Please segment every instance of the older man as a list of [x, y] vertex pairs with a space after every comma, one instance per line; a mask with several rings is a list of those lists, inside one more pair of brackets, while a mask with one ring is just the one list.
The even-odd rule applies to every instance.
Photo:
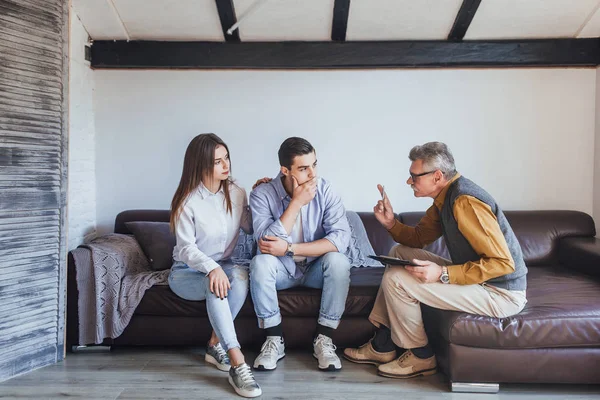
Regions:
[[[415, 227], [405, 225], [395, 219], [391, 204], [380, 185], [378, 187], [383, 197], [374, 208], [375, 216], [399, 244], [391, 250], [390, 255], [398, 258], [412, 260], [416, 266], [387, 266], [377, 298], [369, 319], [379, 329], [371, 340], [357, 349], [348, 348], [344, 352], [344, 357], [353, 362], [376, 364], [380, 375], [395, 378], [407, 378], [434, 374], [437, 369], [436, 359], [425, 332], [421, 312], [420, 303], [439, 309], [459, 311], [500, 318], [518, 314], [526, 304], [526, 268], [520, 246], [510, 225], [496, 201], [483, 189], [457, 172], [452, 154], [444, 143], [431, 142], [413, 148], [408, 155], [411, 163], [407, 184], [411, 186], [416, 197], [432, 197], [434, 203]], [[440, 237], [444, 237], [452, 260], [448, 260], [421, 249]]]

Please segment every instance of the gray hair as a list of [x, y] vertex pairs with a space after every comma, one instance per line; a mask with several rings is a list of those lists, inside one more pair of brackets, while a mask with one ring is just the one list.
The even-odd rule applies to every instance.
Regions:
[[450, 179], [455, 176], [456, 170], [454, 158], [447, 145], [441, 142], [429, 142], [422, 145], [419, 145], [412, 148], [409, 154], [409, 158], [411, 161], [422, 160], [425, 165], [430, 169], [439, 169], [442, 173], [445, 179]]

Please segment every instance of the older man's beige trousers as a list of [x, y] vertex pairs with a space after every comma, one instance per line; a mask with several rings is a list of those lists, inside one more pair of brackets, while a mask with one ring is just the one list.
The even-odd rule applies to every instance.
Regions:
[[[390, 328], [393, 342], [398, 346], [407, 349], [425, 346], [428, 342], [423, 324], [420, 303], [439, 309], [459, 311], [480, 315], [499, 318], [506, 317], [519, 313], [526, 304], [525, 291], [511, 291], [485, 284], [463, 285], [437, 283], [423, 283], [408, 272], [403, 266], [387, 266], [372, 312], [368, 319], [378, 327], [382, 324]], [[397, 244], [390, 252], [390, 256], [409, 260], [416, 259], [432, 261], [440, 265], [449, 265], [450, 261], [422, 249], [412, 248]]]

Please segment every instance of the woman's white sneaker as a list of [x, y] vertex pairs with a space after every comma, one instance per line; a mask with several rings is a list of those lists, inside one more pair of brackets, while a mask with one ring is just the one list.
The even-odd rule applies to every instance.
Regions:
[[205, 361], [213, 365], [218, 369], [225, 372], [229, 371], [231, 367], [229, 358], [226, 352], [218, 342], [215, 346], [207, 346]]
[[232, 367], [229, 371], [229, 376], [228, 380], [238, 395], [249, 398], [257, 397], [262, 395], [262, 391], [255, 379], [250, 368], [247, 364], [243, 363], [236, 367]]

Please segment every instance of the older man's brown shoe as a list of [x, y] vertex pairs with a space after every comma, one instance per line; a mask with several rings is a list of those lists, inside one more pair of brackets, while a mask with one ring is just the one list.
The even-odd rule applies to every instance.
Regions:
[[344, 351], [344, 357], [351, 362], [378, 365], [388, 363], [396, 358], [396, 352], [395, 350], [388, 352], [379, 352], [374, 349], [371, 343], [371, 339], [367, 343], [357, 348], [346, 348]]
[[378, 366], [378, 374], [385, 377], [405, 379], [420, 376], [426, 376], [435, 374], [437, 371], [437, 365], [435, 356], [424, 359], [418, 358], [409, 350], [406, 350], [399, 358], [388, 363]]

